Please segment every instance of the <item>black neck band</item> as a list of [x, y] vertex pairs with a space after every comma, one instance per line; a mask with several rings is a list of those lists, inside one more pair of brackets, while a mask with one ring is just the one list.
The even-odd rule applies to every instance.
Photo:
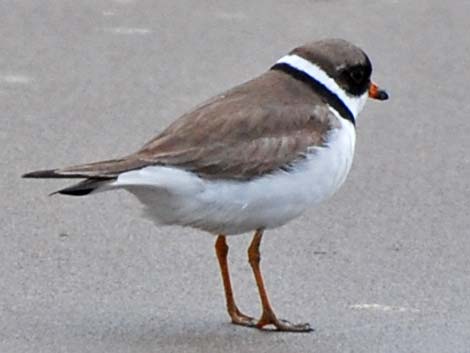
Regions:
[[278, 63], [271, 67], [271, 70], [276, 70], [281, 71], [298, 80], [308, 85], [314, 92], [318, 94], [332, 107], [344, 118], [352, 122], [353, 125], [355, 125], [355, 120], [354, 116], [350, 110], [338, 96], [332, 92], [324, 85], [318, 81], [314, 78], [302, 71], [297, 69], [286, 63]]

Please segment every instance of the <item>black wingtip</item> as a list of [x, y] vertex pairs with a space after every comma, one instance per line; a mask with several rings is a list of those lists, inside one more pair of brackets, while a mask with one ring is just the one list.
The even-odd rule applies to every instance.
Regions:
[[[51, 169], [49, 170], [42, 170], [30, 172], [22, 175], [22, 178], [56, 178], [73, 179], [77, 178], [81, 179], [90, 177], [90, 173], [82, 172], [76, 172], [66, 171], [59, 169]], [[102, 176], [98, 176], [94, 179], [110, 179], [113, 177]]]
[[50, 169], [52, 170], [45, 170], [35, 171], [23, 174], [22, 177], [23, 178], [56, 178], [63, 177], [54, 169]]

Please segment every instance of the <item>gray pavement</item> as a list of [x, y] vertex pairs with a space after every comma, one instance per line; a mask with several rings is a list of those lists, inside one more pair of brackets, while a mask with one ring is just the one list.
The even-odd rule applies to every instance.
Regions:
[[[366, 0], [305, 1], [139, 1], [135, 0], [35, 1], [3, 1], [0, 5], [0, 230], [0, 352], [259, 352], [391, 352], [455, 353], [470, 352], [470, 105], [468, 97], [470, 89], [470, 2]], [[271, 334], [229, 325], [225, 307], [211, 236], [187, 229], [158, 228], [140, 218], [138, 203], [126, 192], [106, 193], [84, 198], [48, 197], [48, 193], [67, 184], [63, 181], [31, 181], [18, 178], [25, 171], [115, 157], [135, 149], [196, 103], [263, 71], [294, 46], [313, 39], [332, 36], [346, 38], [365, 48], [374, 63], [374, 79], [389, 90], [392, 99], [384, 103], [369, 102], [359, 121], [356, 159], [347, 183], [334, 198], [285, 227], [267, 233], [263, 247], [263, 268], [273, 304], [279, 314], [294, 321], [309, 321], [317, 331], [307, 334]], [[230, 238], [232, 268], [235, 290], [242, 309], [257, 316], [259, 308], [254, 281], [244, 256], [249, 236]]]

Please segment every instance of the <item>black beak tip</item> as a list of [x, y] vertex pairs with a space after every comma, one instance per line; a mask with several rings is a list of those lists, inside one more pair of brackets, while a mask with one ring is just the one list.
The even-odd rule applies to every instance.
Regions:
[[384, 90], [380, 90], [378, 93], [377, 98], [379, 100], [385, 100], [389, 99], [389, 97], [388, 93]]

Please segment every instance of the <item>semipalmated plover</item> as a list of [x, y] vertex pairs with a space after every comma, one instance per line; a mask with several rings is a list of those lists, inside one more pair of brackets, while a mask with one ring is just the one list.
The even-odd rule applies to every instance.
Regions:
[[[326, 39], [298, 47], [282, 58], [266, 72], [207, 101], [179, 118], [160, 134], [136, 152], [122, 158], [63, 168], [33, 172], [23, 175], [29, 178], [74, 178], [85, 179], [76, 184], [56, 192], [65, 195], [81, 196], [109, 190], [124, 189], [135, 195], [145, 207], [145, 215], [158, 224], [187, 226], [203, 230], [217, 236], [215, 246], [223, 281], [228, 312], [233, 323], [262, 329], [271, 325], [277, 330], [302, 332], [312, 330], [308, 324], [293, 324], [277, 318], [269, 302], [260, 270], [259, 247], [264, 230], [283, 225], [332, 195], [344, 182], [352, 164], [356, 135], [355, 126], [357, 117], [368, 97], [384, 100], [389, 96], [370, 80], [372, 69], [368, 56], [359, 48], [342, 39]], [[258, 286], [263, 311], [259, 321], [243, 314], [235, 305], [228, 268], [226, 236], [255, 231], [247, 254]]]

